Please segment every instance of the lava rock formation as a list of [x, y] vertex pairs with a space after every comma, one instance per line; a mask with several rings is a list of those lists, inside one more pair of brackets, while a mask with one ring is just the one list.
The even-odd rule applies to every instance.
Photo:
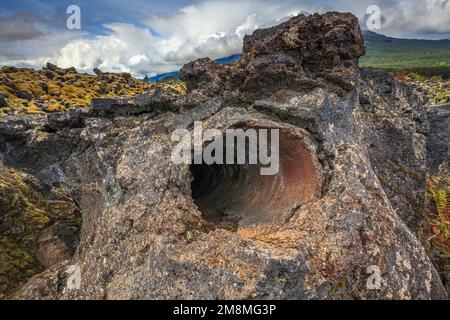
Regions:
[[[83, 221], [78, 245], [72, 258], [58, 262], [32, 278], [16, 292], [15, 297], [25, 299], [408, 299], [445, 299], [447, 295], [440, 278], [417, 236], [422, 213], [426, 208], [426, 183], [429, 173], [448, 162], [448, 111], [437, 115], [425, 109], [426, 97], [409, 86], [398, 82], [388, 73], [358, 69], [358, 58], [364, 55], [364, 44], [357, 19], [352, 14], [333, 13], [299, 16], [275, 27], [258, 31], [244, 39], [243, 56], [233, 65], [219, 65], [207, 58], [188, 63], [180, 73], [187, 86], [187, 95], [159, 89], [131, 98], [94, 100], [90, 109], [26, 117], [11, 116], [0, 120], [0, 155], [4, 165], [36, 177], [43, 188], [62, 188], [69, 193], [81, 211]], [[171, 160], [171, 152], [175, 144], [170, 138], [172, 131], [181, 128], [192, 130], [194, 121], [202, 121], [206, 128], [276, 128], [280, 130], [280, 170], [277, 176], [261, 177], [253, 166], [175, 165]], [[380, 288], [367, 288], [369, 266], [377, 266], [381, 271]], [[80, 269], [81, 283], [79, 288], [68, 287], [69, 265]]]

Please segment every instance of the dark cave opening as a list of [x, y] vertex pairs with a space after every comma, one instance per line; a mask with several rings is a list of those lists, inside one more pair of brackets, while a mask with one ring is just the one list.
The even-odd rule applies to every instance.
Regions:
[[292, 215], [294, 210], [298, 209], [301, 205], [320, 196], [321, 176], [318, 162], [304, 142], [304, 134], [288, 132], [281, 132], [279, 147], [279, 172], [274, 175], [261, 175], [261, 164], [215, 164], [209, 165], [205, 163], [191, 165], [192, 180], [191, 184], [192, 196], [198, 208], [206, 220], [216, 225], [227, 228], [231, 226], [247, 226], [273, 222], [286, 223]]

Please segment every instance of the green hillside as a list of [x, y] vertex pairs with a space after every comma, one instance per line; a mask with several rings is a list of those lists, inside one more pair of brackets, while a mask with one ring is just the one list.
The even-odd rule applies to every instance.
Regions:
[[364, 31], [364, 37], [366, 42], [367, 52], [366, 56], [362, 57], [360, 61], [362, 67], [370, 67], [395, 71], [407, 69], [428, 76], [440, 75], [446, 78], [450, 78], [450, 40], [419, 40], [399, 39], [387, 37], [370, 31]]

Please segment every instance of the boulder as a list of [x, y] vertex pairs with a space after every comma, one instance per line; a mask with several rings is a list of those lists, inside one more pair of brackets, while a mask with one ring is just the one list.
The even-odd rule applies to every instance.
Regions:
[[76, 74], [77, 72], [76, 68], [74, 67], [69, 67], [71, 68], [64, 69], [66, 75], [67, 74]]
[[4, 108], [8, 106], [7, 102], [3, 95], [0, 94], [0, 108]]
[[96, 68], [94, 68], [93, 71], [98, 77], [100, 75], [104, 73], [100, 70], [101, 69]]
[[2, 72], [7, 73], [15, 73], [19, 70], [15, 67], [11, 66], [3, 66], [1, 70]]
[[318, 87], [326, 88], [342, 97], [354, 90], [357, 84], [357, 78], [358, 58], [364, 55], [365, 51], [364, 43], [360, 30], [358, 20], [353, 16], [344, 16], [338, 13], [333, 12], [322, 15], [315, 14], [307, 17], [301, 15], [275, 27], [259, 30], [244, 38], [243, 52], [240, 60], [232, 65], [219, 65], [215, 62], [207, 58], [198, 60], [188, 64], [181, 70], [180, 77], [187, 85], [188, 89], [204, 89], [209, 95], [229, 89], [238, 90], [254, 97], [273, 94], [282, 89], [290, 88], [297, 91], [308, 92]]
[[49, 62], [46, 65], [46, 69], [50, 70], [54, 72], [57, 72], [55, 71], [59, 70], [58, 66], [55, 65]]
[[19, 98], [24, 99], [30, 101], [33, 99], [33, 96], [29, 93], [25, 91], [21, 90], [17, 90], [15, 93], [15, 95]]

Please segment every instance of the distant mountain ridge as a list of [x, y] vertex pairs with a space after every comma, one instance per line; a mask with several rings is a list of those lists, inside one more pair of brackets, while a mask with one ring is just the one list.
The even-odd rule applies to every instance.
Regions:
[[412, 49], [416, 48], [420, 45], [426, 45], [439, 48], [443, 45], [450, 45], [450, 39], [433, 40], [421, 39], [410, 39], [396, 38], [387, 36], [371, 31], [367, 30], [363, 30], [362, 33], [365, 40], [366, 45], [376, 43], [402, 43], [408, 46]]
[[[431, 40], [409, 39], [392, 38], [372, 31], [364, 30], [363, 35], [367, 51], [366, 55], [360, 59], [360, 63], [361, 67], [368, 67], [391, 70], [392, 71], [396, 70], [409, 69], [413, 70], [420, 69], [435, 69], [439, 74], [444, 73], [450, 73], [450, 40]], [[177, 80], [179, 77], [179, 71], [174, 71], [147, 78], [149, 82]], [[216, 59], [215, 61], [220, 64], [231, 64], [239, 60], [241, 54], [235, 54], [227, 57]]]

